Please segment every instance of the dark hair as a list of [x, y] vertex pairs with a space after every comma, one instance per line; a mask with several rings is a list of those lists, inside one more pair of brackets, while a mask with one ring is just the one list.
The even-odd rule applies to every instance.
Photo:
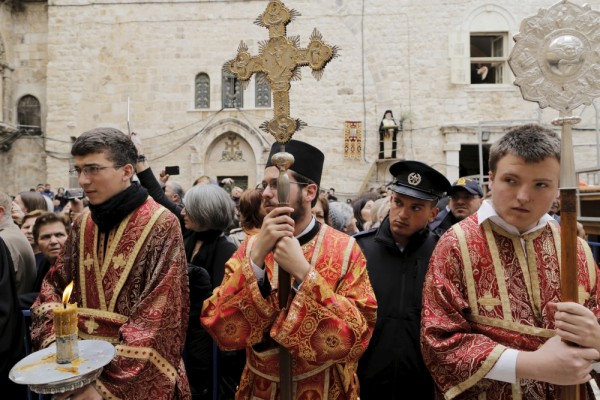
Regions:
[[374, 201], [378, 199], [377, 193], [371, 192], [367, 192], [362, 194], [359, 198], [353, 201], [352, 205], [354, 216], [356, 220], [356, 224], [359, 231], [364, 230], [364, 223], [367, 221], [363, 221], [362, 218], [361, 212], [364, 207], [368, 201]]
[[32, 230], [33, 235], [35, 243], [39, 242], [38, 241], [40, 227], [49, 224], [57, 222], [61, 222], [65, 227], [67, 235], [70, 233], [71, 227], [70, 221], [67, 215], [62, 213], [45, 212], [37, 218]]
[[315, 206], [318, 200], [319, 186], [312, 180], [292, 170], [288, 170], [288, 173], [293, 180], [298, 183], [305, 184], [313, 184], [317, 185], [317, 190], [316, 195], [311, 202], [311, 208]]
[[243, 229], [251, 229], [260, 228], [266, 213], [262, 205], [262, 198], [261, 191], [256, 189], [246, 189], [241, 195], [239, 199], [240, 224]]
[[20, 192], [19, 195], [24, 205], [27, 209], [27, 213], [35, 210], [39, 210], [48, 211], [48, 204], [41, 193], [37, 192], [26, 191], [24, 192]]
[[72, 147], [71, 152], [71, 156], [84, 156], [97, 153], [105, 153], [106, 157], [117, 164], [123, 166], [129, 164], [136, 166], [138, 154], [136, 148], [129, 136], [114, 128], [102, 127], [86, 131], [77, 138]]
[[536, 124], [527, 124], [510, 130], [499, 140], [493, 144], [490, 150], [489, 163], [489, 168], [491, 172], [496, 172], [497, 165], [501, 158], [509, 154], [516, 156], [522, 159], [527, 163], [535, 163], [540, 162], [549, 157], [553, 157], [560, 162], [560, 139], [556, 132]]
[[323, 209], [324, 216], [325, 222], [327, 225], [331, 225], [329, 217], [329, 201], [326, 195], [319, 195], [317, 199]]

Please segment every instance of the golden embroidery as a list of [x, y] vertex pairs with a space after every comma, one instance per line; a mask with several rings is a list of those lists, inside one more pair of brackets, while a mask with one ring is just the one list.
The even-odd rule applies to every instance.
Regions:
[[507, 321], [513, 320], [512, 316], [505, 275], [503, 266], [499, 256], [499, 252], [492, 229], [491, 221], [487, 220], [482, 223], [483, 230], [486, 237], [493, 263], [494, 269], [502, 306], [503, 316]]
[[113, 267], [115, 270], [119, 270], [122, 268], [126, 265], [126, 261], [122, 253], [112, 258], [113, 266]]
[[452, 399], [470, 388], [476, 384], [488, 374], [506, 348], [505, 346], [501, 345], [497, 345], [490, 353], [477, 372], [472, 375], [466, 380], [451, 388], [443, 396], [448, 399]]
[[456, 235], [458, 240], [465, 273], [464, 274], [469, 304], [473, 315], [479, 315], [479, 310], [477, 304], [476, 284], [473, 275], [473, 271], [464, 231], [459, 224], [455, 224], [452, 228]]
[[93, 334], [94, 332], [99, 326], [96, 322], [94, 318], [92, 317], [84, 323], [84, 324], [87, 329], [87, 333], [89, 334]]
[[495, 327], [522, 333], [534, 336], [545, 337], [549, 338], [555, 335], [554, 331], [549, 329], [533, 327], [532, 326], [519, 324], [515, 322], [492, 318], [488, 317], [471, 315], [467, 315], [466, 319], [472, 322], [478, 323], [484, 325]]
[[[119, 225], [115, 234], [110, 233], [108, 249], [102, 262], [101, 278], [105, 276], [112, 262], [114, 262], [113, 258], [115, 253], [117, 249], [121, 243], [121, 240], [125, 231], [128, 226], [133, 213], [130, 213]], [[96, 233], [95, 239], [95, 244], [94, 248], [98, 250], [99, 244], [104, 242], [99, 240]], [[102, 245], [101, 249], [105, 248]], [[97, 225], [96, 227], [96, 232], [97, 234]]]
[[[127, 261], [124, 271], [121, 272], [119, 280], [115, 288], [107, 311], [114, 311], [118, 296], [126, 281], [141, 248], [146, 242], [147, 237], [153, 228], [157, 220], [166, 209], [164, 207], [160, 206], [153, 214], [149, 221], [147, 223], [140, 237], [138, 238], [134, 247], [128, 254]], [[121, 225], [117, 233], [119, 239], [115, 238], [115, 242], [119, 242], [122, 234], [129, 219], [129, 217], [122, 223], [123, 227], [121, 231]]]
[[492, 294], [488, 291], [483, 297], [478, 300], [479, 304], [481, 304], [486, 310], [491, 312], [495, 306], [500, 305], [501, 303], [500, 299], [497, 298], [492, 296]]
[[580, 284], [578, 288], [578, 303], [583, 305], [590, 297], [590, 295], [586, 290], [584, 286]]
[[86, 267], [93, 267], [93, 259], [91, 264], [86, 264], [86, 260], [89, 256], [88, 254], [86, 258], [85, 249], [85, 242], [84, 237], [85, 229], [90, 214], [89, 210], [83, 211], [83, 214], [80, 223], [81, 233], [79, 239], [79, 287], [81, 294], [81, 307], [87, 307], [87, 296], [86, 273]]
[[116, 345], [117, 355], [128, 358], [141, 359], [149, 360], [151, 363], [173, 383], [175, 383], [177, 375], [176, 370], [167, 360], [154, 349], [146, 347], [136, 347], [134, 346]]
[[91, 255], [86, 255], [85, 260], [83, 263], [84, 267], [89, 271], [90, 271], [92, 266], [94, 265], [94, 261]]

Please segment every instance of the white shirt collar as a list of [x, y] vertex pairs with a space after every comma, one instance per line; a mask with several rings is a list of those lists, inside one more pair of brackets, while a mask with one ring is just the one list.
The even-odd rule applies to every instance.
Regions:
[[515, 235], [520, 236], [527, 234], [542, 228], [549, 222], [559, 223], [548, 214], [544, 214], [533, 228], [521, 234], [515, 226], [509, 224], [500, 217], [494, 208], [491, 199], [486, 199], [482, 204], [477, 213], [478, 223], [480, 226], [485, 220], [490, 219], [492, 222], [501, 227], [508, 232]]
[[310, 222], [307, 226], [296, 238], [298, 239], [305, 235], [312, 230], [316, 222], [316, 221], [313, 215]]

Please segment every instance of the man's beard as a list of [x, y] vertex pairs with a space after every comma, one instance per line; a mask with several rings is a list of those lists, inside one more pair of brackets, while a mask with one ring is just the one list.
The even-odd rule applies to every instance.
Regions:
[[[301, 190], [298, 190], [296, 198], [294, 202], [290, 201], [290, 206], [294, 208], [294, 210], [291, 215], [291, 218], [295, 221], [297, 221], [306, 214], [307, 210], [307, 207], [303, 204], [302, 200], [303, 194]], [[310, 212], [310, 210], [307, 211]]]

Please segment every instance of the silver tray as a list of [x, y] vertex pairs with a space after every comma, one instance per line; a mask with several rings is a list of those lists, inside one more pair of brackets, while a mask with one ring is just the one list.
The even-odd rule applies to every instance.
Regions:
[[17, 363], [10, 371], [9, 378], [15, 383], [29, 385], [32, 390], [38, 393], [49, 394], [60, 393], [79, 388], [92, 382], [99, 376], [104, 366], [112, 360], [115, 354], [115, 348], [111, 343], [100, 340], [79, 340], [78, 344], [79, 350], [79, 358], [73, 361], [73, 363], [61, 364], [56, 363], [56, 347], [54, 343], [47, 348], [31, 354]]

